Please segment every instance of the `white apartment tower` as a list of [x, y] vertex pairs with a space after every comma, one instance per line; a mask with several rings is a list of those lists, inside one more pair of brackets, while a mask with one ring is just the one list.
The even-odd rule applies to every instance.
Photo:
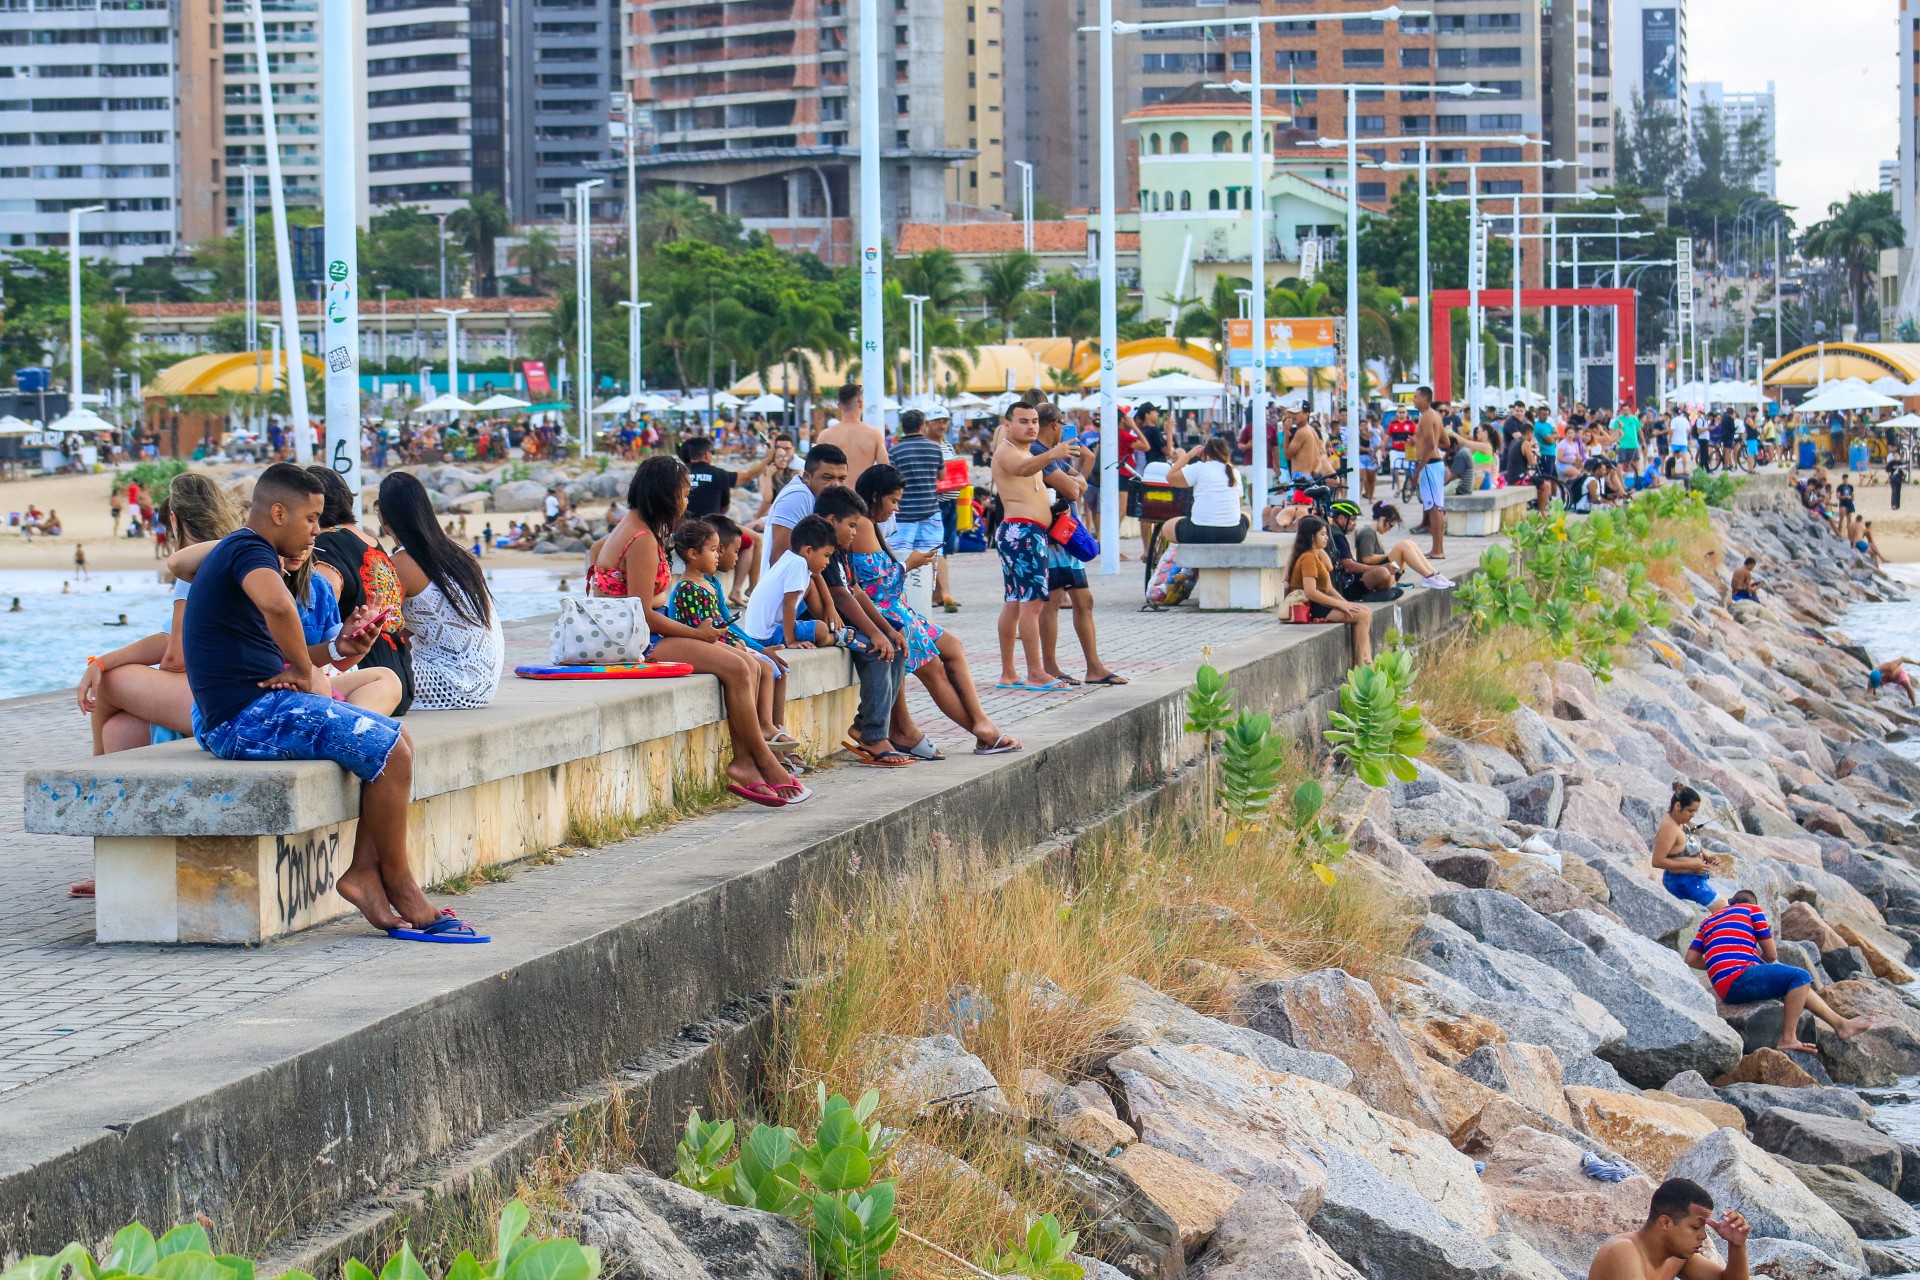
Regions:
[[180, 214], [175, 197], [178, 142], [176, 131], [178, 12], [164, 0], [0, 0], [0, 249], [65, 247], [68, 239], [68, 210], [102, 204], [106, 211], [86, 216], [81, 231], [82, 253], [127, 265], [174, 249], [181, 237]]
[[1772, 80], [1762, 92], [1729, 91], [1719, 82], [1705, 81], [1689, 86], [1690, 108], [1695, 114], [1709, 108], [1719, 113], [1730, 147], [1737, 147], [1743, 132], [1752, 121], [1760, 124], [1755, 153], [1741, 157], [1759, 170], [1754, 187], [1770, 198], [1776, 197], [1777, 142], [1775, 89]]
[[1688, 111], [1687, 0], [1614, 0], [1612, 16], [1612, 64], [1617, 105], [1630, 113], [1636, 96], [1645, 106], [1665, 109], [1684, 121]]

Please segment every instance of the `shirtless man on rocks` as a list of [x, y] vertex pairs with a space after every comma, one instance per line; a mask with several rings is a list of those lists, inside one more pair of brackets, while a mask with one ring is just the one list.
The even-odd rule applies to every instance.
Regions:
[[[1742, 1215], [1732, 1209], [1715, 1218], [1712, 1195], [1693, 1181], [1674, 1177], [1662, 1183], [1654, 1192], [1647, 1219], [1638, 1230], [1614, 1236], [1600, 1248], [1591, 1265], [1587, 1280], [1751, 1280], [1746, 1251], [1750, 1227]], [[1720, 1263], [1701, 1255], [1710, 1228], [1726, 1244], [1726, 1262]]]

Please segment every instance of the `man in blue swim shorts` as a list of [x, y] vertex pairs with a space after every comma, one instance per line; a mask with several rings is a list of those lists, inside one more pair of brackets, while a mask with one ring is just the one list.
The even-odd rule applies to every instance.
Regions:
[[1706, 972], [1722, 1004], [1739, 1005], [1777, 999], [1784, 1003], [1784, 1017], [1777, 1047], [1783, 1051], [1814, 1052], [1816, 1047], [1798, 1038], [1802, 1011], [1810, 1010], [1845, 1040], [1867, 1028], [1867, 1018], [1844, 1019], [1811, 989], [1811, 975], [1803, 968], [1778, 962], [1776, 945], [1766, 916], [1752, 891], [1743, 889], [1734, 894], [1726, 907], [1704, 919], [1688, 949], [1687, 963]]
[[1414, 445], [1418, 496], [1425, 514], [1427, 529], [1431, 536], [1430, 560], [1437, 562], [1445, 558], [1444, 544], [1445, 518], [1444, 490], [1447, 476], [1443, 457], [1449, 442], [1471, 449], [1471, 442], [1447, 426], [1434, 406], [1431, 387], [1421, 386], [1415, 391], [1415, 404], [1418, 414]]
[[200, 745], [221, 759], [250, 761], [333, 760], [363, 780], [361, 809], [351, 861], [332, 886], [389, 936], [436, 942], [484, 941], [471, 928], [429, 903], [409, 868], [406, 839], [412, 763], [411, 741], [395, 719], [333, 699], [324, 664], [353, 665], [385, 618], [357, 609], [338, 640], [309, 648], [296, 605], [282, 577], [281, 557], [302, 558], [310, 551], [318, 530], [323, 488], [303, 468], [283, 463], [268, 467], [256, 483], [247, 524], [217, 543], [196, 575], [182, 625], [182, 648], [193, 698], [192, 724]]
[[[1005, 601], [998, 624], [1002, 672], [997, 688], [1054, 693], [1073, 686], [1046, 673], [1040, 638], [1040, 618], [1050, 596], [1048, 530], [1052, 519], [1051, 492], [1041, 479], [1045, 468], [1054, 461], [1076, 461], [1081, 451], [1076, 443], [1066, 440], [1038, 452], [1032, 451], [1039, 434], [1039, 412], [1033, 403], [1015, 401], [1006, 411], [990, 463], [995, 490], [1001, 501], [1003, 517], [993, 539], [1002, 564]], [[1016, 633], [1024, 656], [1028, 679], [1019, 680], [1013, 647]]]

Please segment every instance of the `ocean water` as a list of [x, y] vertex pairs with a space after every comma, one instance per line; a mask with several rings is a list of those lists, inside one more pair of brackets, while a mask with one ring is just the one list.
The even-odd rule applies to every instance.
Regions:
[[[1903, 656], [1920, 658], [1920, 564], [1888, 565], [1890, 575], [1908, 585], [1912, 596], [1909, 600], [1878, 603], [1861, 602], [1850, 606], [1843, 616], [1841, 626], [1855, 641], [1864, 646], [1877, 662]], [[1891, 744], [1897, 752], [1920, 761], [1920, 736]], [[1885, 692], [1881, 696], [1891, 700], [1902, 698], [1897, 692]]]
[[[166, 628], [170, 620], [170, 584], [162, 584], [157, 567], [154, 571], [97, 572], [86, 582], [75, 581], [67, 570], [0, 570], [0, 699], [71, 688], [79, 679], [86, 656], [104, 653]], [[502, 619], [510, 621], [556, 610], [561, 569], [491, 568], [486, 573]], [[577, 559], [568, 555], [565, 574], [576, 591], [580, 584]], [[116, 625], [124, 614], [127, 626]]]

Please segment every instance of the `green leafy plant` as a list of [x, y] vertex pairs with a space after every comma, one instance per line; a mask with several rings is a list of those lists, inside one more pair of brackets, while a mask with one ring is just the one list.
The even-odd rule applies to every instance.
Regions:
[[1732, 499], [1746, 483], [1746, 477], [1722, 471], [1710, 473], [1698, 472], [1689, 478], [1687, 490], [1698, 495], [1707, 506], [1721, 508], [1729, 507]]
[[1230, 844], [1247, 828], [1263, 818], [1271, 806], [1283, 758], [1267, 715], [1243, 711], [1225, 730], [1218, 807], [1229, 823], [1227, 839]]
[[143, 461], [117, 474], [116, 479], [123, 483], [136, 483], [144, 491], [164, 492], [174, 476], [184, 473], [189, 469], [189, 463], [182, 459], [158, 459]]
[[1021, 1276], [1033, 1280], [1082, 1280], [1084, 1269], [1071, 1259], [1078, 1239], [1078, 1232], [1063, 1232], [1056, 1216], [1048, 1213], [1030, 1224], [1024, 1240], [1014, 1240], [1005, 1251], [992, 1250], [976, 1256], [976, 1265], [982, 1270], [1000, 1276]]
[[1215, 740], [1235, 722], [1236, 714], [1229, 699], [1227, 675], [1208, 664], [1203, 664], [1196, 673], [1195, 684], [1187, 691], [1185, 732], [1203, 734], [1206, 768], [1208, 812], [1212, 812], [1215, 804]]
[[[1418, 774], [1411, 758], [1425, 751], [1424, 723], [1419, 708], [1406, 702], [1394, 675], [1382, 670], [1377, 662], [1350, 670], [1339, 694], [1339, 710], [1328, 714], [1332, 727], [1324, 735], [1337, 757], [1345, 761], [1360, 780], [1372, 787], [1386, 786], [1390, 776], [1412, 782]], [[1411, 680], [1411, 667], [1404, 676]]]
[[[255, 1261], [230, 1254], [215, 1254], [207, 1230], [197, 1222], [177, 1226], [156, 1240], [145, 1226], [136, 1222], [117, 1232], [105, 1262], [97, 1262], [83, 1245], [72, 1243], [55, 1255], [26, 1257], [0, 1275], [0, 1280], [252, 1280], [257, 1270]], [[595, 1280], [602, 1267], [598, 1251], [570, 1239], [530, 1239], [525, 1236], [531, 1213], [516, 1199], [503, 1208], [497, 1230], [495, 1258], [485, 1263], [464, 1250], [447, 1269], [445, 1280]], [[406, 1241], [377, 1274], [359, 1260], [348, 1260], [341, 1269], [342, 1280], [429, 1280], [425, 1270]], [[289, 1280], [313, 1280], [306, 1272], [288, 1271]]]
[[819, 1120], [812, 1140], [802, 1145], [794, 1129], [756, 1124], [740, 1147], [737, 1158], [728, 1163], [738, 1126], [731, 1120], [704, 1121], [697, 1110], [691, 1112], [676, 1148], [674, 1180], [714, 1198], [779, 1214], [807, 1224], [815, 1258], [833, 1280], [886, 1280], [894, 1272], [881, 1264], [901, 1229], [894, 1214], [896, 1182], [873, 1179], [896, 1139], [878, 1122], [869, 1123], [880, 1102], [877, 1090], [870, 1090], [854, 1104], [820, 1086], [818, 1094]]

